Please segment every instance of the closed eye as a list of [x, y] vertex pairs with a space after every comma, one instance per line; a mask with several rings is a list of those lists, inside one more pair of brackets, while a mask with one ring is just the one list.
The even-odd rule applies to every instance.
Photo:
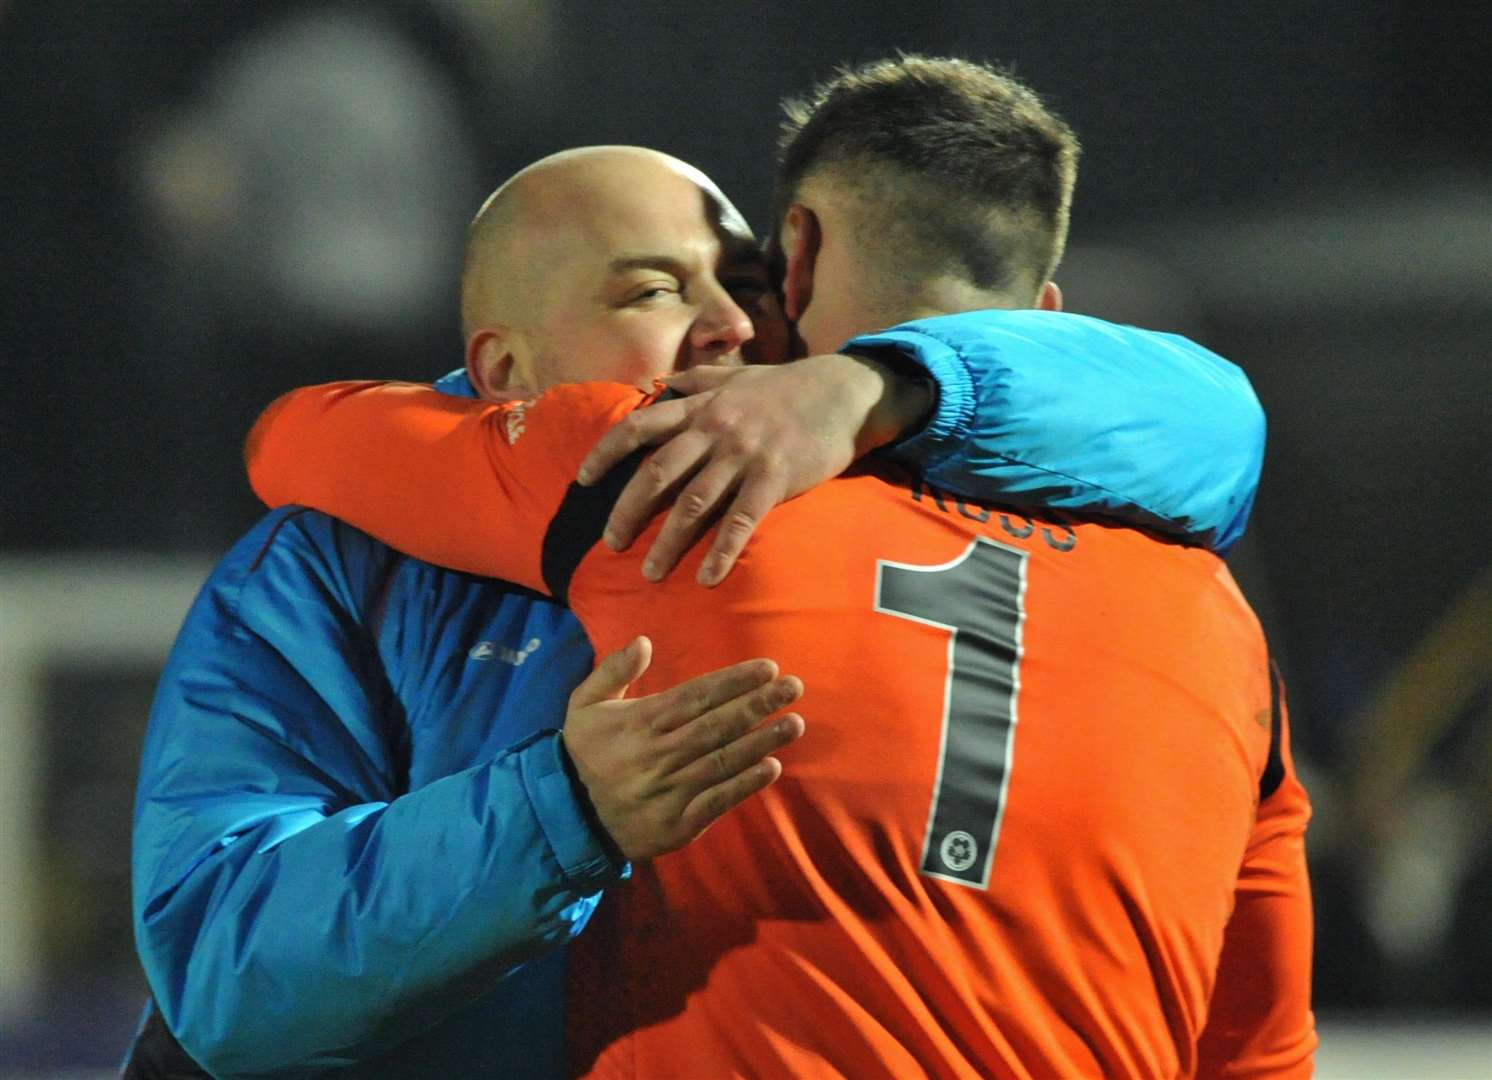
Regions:
[[679, 290], [674, 287], [660, 284], [642, 289], [628, 295], [625, 304], [645, 303], [657, 300], [665, 296], [677, 294]]

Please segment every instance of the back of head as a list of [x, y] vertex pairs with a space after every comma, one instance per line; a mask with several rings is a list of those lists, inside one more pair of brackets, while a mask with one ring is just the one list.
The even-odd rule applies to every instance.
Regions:
[[830, 185], [836, 201], [848, 202], [860, 255], [870, 262], [885, 301], [895, 305], [898, 293], [914, 295], [921, 281], [950, 278], [1009, 301], [1008, 306], [1027, 306], [1053, 274], [1065, 243], [1079, 147], [1072, 130], [1027, 87], [1000, 69], [966, 60], [905, 55], [843, 70], [802, 99], [786, 103], [774, 211], [777, 224], [808, 187]]

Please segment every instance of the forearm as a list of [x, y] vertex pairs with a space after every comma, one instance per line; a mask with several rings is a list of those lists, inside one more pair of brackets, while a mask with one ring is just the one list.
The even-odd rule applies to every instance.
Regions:
[[1305, 839], [1311, 811], [1308, 796], [1296, 773], [1290, 748], [1288, 708], [1278, 670], [1271, 669], [1271, 749], [1260, 779], [1260, 798], [1255, 823], [1236, 884], [1234, 909], [1226, 929], [1206, 1026], [1198, 1043], [1198, 1075], [1202, 1077], [1310, 1077], [1317, 1040], [1311, 1006], [1313, 919]]
[[547, 591], [542, 562], [544, 539], [585, 453], [606, 428], [637, 406], [643, 396], [632, 388], [600, 383], [554, 388], [532, 403], [486, 404], [452, 397], [412, 383], [330, 383], [291, 392], [272, 405], [255, 425], [244, 450], [250, 479], [257, 494], [271, 507], [293, 503], [316, 508], [371, 534], [390, 546], [431, 563]]
[[938, 402], [938, 383], [923, 366], [893, 350], [883, 350], [875, 355], [846, 354], [854, 382], [865, 386], [863, 392], [870, 403], [864, 424], [857, 435], [855, 449], [857, 457], [910, 438], [925, 430], [935, 414]]
[[1228, 925], [1206, 1026], [1198, 1045], [1198, 1075], [1202, 1077], [1310, 1077], [1317, 1042], [1311, 1005], [1312, 908], [1302, 835], [1280, 834], [1253, 852], [1239, 879], [1233, 914]]

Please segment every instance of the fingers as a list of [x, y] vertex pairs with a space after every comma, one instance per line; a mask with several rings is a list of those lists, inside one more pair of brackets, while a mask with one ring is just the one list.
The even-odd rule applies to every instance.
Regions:
[[561, 737], [602, 827], [627, 859], [648, 858], [683, 847], [719, 816], [775, 780], [782, 766], [771, 754], [802, 736], [805, 722], [796, 714], [765, 719], [800, 698], [804, 686], [795, 676], [779, 677], [776, 663], [763, 659], [746, 661], [685, 682], [662, 693], [628, 701], [612, 701], [649, 662], [651, 643], [643, 636], [606, 658], [575, 694]]
[[710, 552], [703, 561], [696, 575], [699, 584], [712, 588], [726, 577], [763, 518], [789, 496], [787, 476], [777, 472], [762, 470], [744, 482], [719, 526]]
[[680, 832], [691, 840], [695, 839], [726, 813], [770, 785], [781, 775], [782, 765], [776, 758], [768, 757], [743, 772], [694, 796], [681, 812], [679, 823]]
[[576, 480], [586, 486], [596, 483], [617, 463], [641, 446], [657, 444], [680, 432], [697, 409], [707, 402], [707, 398], [685, 398], [653, 404], [636, 410], [609, 428], [582, 462]]
[[[774, 782], [782, 774], [782, 765], [775, 757], [766, 756], [756, 759], [756, 745], [749, 750], [743, 749], [742, 756], [749, 763], [722, 781], [706, 788], [690, 799], [680, 816], [680, 828], [686, 835], [697, 836], [723, 815]], [[800, 737], [804, 730], [802, 719], [794, 714], [759, 729], [764, 737], [755, 742], [765, 746], [769, 739], [785, 745]], [[757, 731], [747, 738], [757, 737]]]
[[[778, 668], [775, 662], [765, 659], [756, 659], [739, 663], [695, 678], [637, 702], [647, 710], [649, 728], [660, 733], [674, 731], [724, 705], [751, 693], [772, 682], [778, 676]], [[722, 739], [715, 745], [720, 745], [730, 739]]]
[[796, 713], [789, 713], [769, 723], [762, 724], [695, 765], [703, 781], [699, 786], [701, 790], [730, 780], [802, 737], [807, 727], [802, 716]]
[[739, 482], [740, 466], [736, 461], [717, 459], [700, 470], [677, 497], [642, 566], [642, 574], [651, 581], [660, 581], [672, 570], [713, 518], [716, 511]]
[[712, 439], [704, 433], [696, 430], [685, 430], [645, 460], [621, 492], [608, 518], [603, 541], [614, 550], [625, 550], [672, 496], [680, 483], [687, 480], [699, 467], [710, 449]]
[[645, 636], [638, 636], [622, 648], [605, 657], [571, 694], [570, 708], [574, 710], [604, 701], [619, 699], [624, 696], [628, 686], [642, 675], [651, 664], [652, 642]]
[[[803, 694], [803, 683], [796, 676], [785, 676], [741, 696], [682, 725], [675, 730], [676, 741], [669, 754], [670, 768], [679, 771], [681, 779], [690, 775], [692, 769], [703, 767], [705, 782], [713, 783], [739, 771], [764, 754], [782, 744], [776, 743], [766, 746], [748, 760], [739, 759], [741, 751], [729, 749], [756, 729], [764, 718], [798, 700]], [[778, 725], [763, 725], [770, 729]]]

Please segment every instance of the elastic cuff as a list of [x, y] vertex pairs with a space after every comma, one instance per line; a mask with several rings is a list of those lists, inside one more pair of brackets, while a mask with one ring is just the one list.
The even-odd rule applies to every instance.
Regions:
[[593, 823], [594, 814], [581, 786], [573, 779], [559, 731], [546, 731], [518, 750], [521, 777], [539, 824], [565, 875], [583, 891], [597, 889], [619, 876], [625, 876], [628, 866], [598, 823]]
[[957, 451], [967, 438], [975, 415], [976, 394], [973, 376], [968, 364], [957, 349], [924, 333], [894, 329], [851, 339], [841, 351], [861, 354], [896, 368], [910, 364], [925, 372], [937, 386], [937, 399], [933, 415], [921, 431], [900, 439], [877, 452], [898, 461], [924, 469], [932, 467]]

